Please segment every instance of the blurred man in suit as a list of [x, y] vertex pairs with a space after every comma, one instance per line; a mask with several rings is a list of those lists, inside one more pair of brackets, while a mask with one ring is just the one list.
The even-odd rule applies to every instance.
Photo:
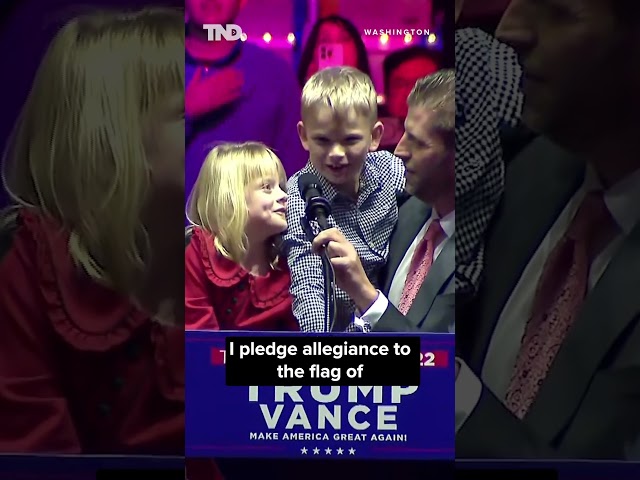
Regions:
[[394, 51], [386, 56], [383, 62], [384, 93], [386, 98], [385, 104], [380, 106], [379, 111], [380, 119], [386, 128], [379, 148], [393, 152], [397, 146], [404, 132], [403, 126], [408, 110], [407, 99], [416, 82], [420, 79], [435, 72], [441, 68], [442, 57], [438, 54], [424, 46], [418, 45]]
[[336, 228], [318, 234], [313, 244], [317, 252], [325, 247], [335, 269], [337, 283], [354, 301], [361, 315], [356, 321], [367, 330], [390, 331], [450, 332], [454, 330], [455, 314], [455, 295], [453, 279], [455, 264], [455, 73], [451, 70], [442, 70], [417, 81], [408, 98], [408, 112], [405, 124], [405, 132], [394, 154], [403, 160], [406, 170], [406, 191], [413, 196], [401, 207], [397, 226], [391, 238], [389, 258], [381, 281], [382, 289], [378, 290], [369, 282], [354, 248]]
[[386, 56], [383, 62], [384, 89], [387, 100], [386, 104], [389, 115], [402, 121], [406, 118], [408, 111], [407, 99], [411, 91], [418, 80], [437, 71], [441, 62], [440, 58], [431, 50], [423, 46], [414, 46], [395, 51]]
[[522, 63], [524, 102], [522, 116], [525, 126], [540, 134], [508, 160], [503, 199], [487, 237], [484, 279], [478, 296], [465, 318], [457, 317], [457, 335], [468, 341], [456, 364], [456, 455], [460, 457], [517, 458], [632, 458], [640, 435], [640, 215], [640, 153], [637, 147], [640, 100], [640, 2], [629, 0], [567, 0], [560, 2], [513, 0], [503, 16], [496, 36], [516, 50]]

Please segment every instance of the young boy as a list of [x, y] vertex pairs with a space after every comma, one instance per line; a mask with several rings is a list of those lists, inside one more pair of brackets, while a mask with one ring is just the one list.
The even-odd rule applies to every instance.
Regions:
[[[326, 296], [321, 258], [313, 252], [301, 221], [305, 216], [305, 202], [299, 191], [298, 178], [305, 173], [312, 173], [319, 178], [324, 196], [330, 203], [332, 212], [328, 226], [339, 228], [356, 249], [369, 279], [376, 286], [379, 272], [386, 262], [389, 248], [389, 239], [398, 217], [397, 197], [404, 189], [404, 167], [400, 159], [388, 152], [376, 152], [383, 133], [383, 126], [377, 119], [377, 94], [369, 76], [348, 66], [320, 70], [307, 81], [302, 93], [302, 120], [298, 124], [298, 133], [303, 146], [309, 153], [309, 161], [303, 169], [291, 177], [288, 183], [287, 232], [283, 240], [292, 278], [293, 310], [303, 332], [326, 332], [325, 305]], [[354, 330], [355, 306], [343, 290], [336, 289], [336, 313], [334, 331]], [[318, 226], [313, 224], [314, 233], [318, 233]]]

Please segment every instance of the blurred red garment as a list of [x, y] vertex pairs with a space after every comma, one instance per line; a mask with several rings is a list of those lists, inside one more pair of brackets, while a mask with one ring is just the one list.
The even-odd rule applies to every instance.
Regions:
[[0, 452], [24, 453], [160, 454], [184, 455], [184, 328], [162, 326], [135, 307], [128, 298], [94, 281], [75, 264], [69, 252], [69, 234], [55, 221], [33, 209], [20, 210], [16, 224], [0, 231], [0, 315], [2, 329], [0, 341]]
[[213, 460], [205, 459], [193, 459], [189, 458], [185, 460], [186, 472], [186, 480], [224, 480], [223, 476], [216, 464]]

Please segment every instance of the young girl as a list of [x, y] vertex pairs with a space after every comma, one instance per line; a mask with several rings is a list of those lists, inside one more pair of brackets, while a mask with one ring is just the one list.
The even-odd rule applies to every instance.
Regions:
[[147, 10], [136, 13], [87, 15], [71, 21], [56, 35], [43, 59], [5, 155], [3, 179], [14, 205], [2, 215], [0, 234], [0, 451], [25, 453], [184, 454], [184, 331], [181, 316], [171, 305], [181, 305], [183, 233], [182, 223], [184, 140], [183, 100], [184, 82], [184, 29], [182, 13], [165, 10]]
[[281, 235], [286, 229], [286, 176], [281, 162], [273, 152], [260, 143], [249, 142], [241, 144], [223, 144], [213, 149], [206, 158], [189, 201], [187, 216], [193, 224], [185, 254], [185, 312], [187, 329], [233, 330], [263, 330], [267, 331], [298, 330], [298, 324], [293, 316], [289, 291], [290, 277], [285, 258], [279, 256], [278, 243]]

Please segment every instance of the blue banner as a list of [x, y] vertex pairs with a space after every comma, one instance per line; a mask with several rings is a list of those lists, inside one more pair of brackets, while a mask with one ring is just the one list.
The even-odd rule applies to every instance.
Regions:
[[[351, 387], [347, 386], [303, 387], [227, 387], [225, 383], [225, 337], [230, 336], [273, 336], [310, 335], [297, 333], [281, 333], [189, 331], [186, 335], [186, 455], [190, 457], [251, 457], [331, 459], [453, 459], [455, 454], [454, 401], [454, 358], [455, 336], [451, 334], [421, 334], [421, 383], [419, 387]], [[314, 338], [330, 335], [354, 339], [354, 334], [314, 334]], [[384, 339], [385, 334], [367, 334]]]

